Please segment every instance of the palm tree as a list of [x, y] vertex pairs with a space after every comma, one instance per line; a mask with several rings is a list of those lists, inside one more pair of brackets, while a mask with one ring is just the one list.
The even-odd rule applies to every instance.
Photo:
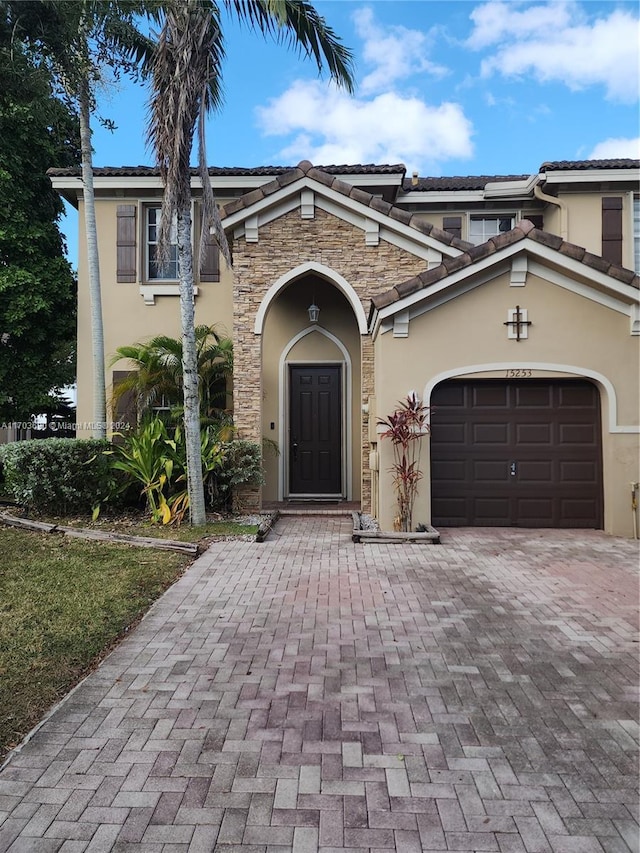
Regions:
[[[125, 395], [132, 394], [135, 400], [138, 420], [142, 419], [163, 401], [175, 412], [181, 411], [183, 396], [182, 340], [160, 334], [149, 341], [118, 347], [112, 365], [123, 359], [133, 363], [134, 369], [113, 390], [112, 401], [114, 409]], [[196, 358], [198, 378], [200, 422], [210, 421], [226, 409], [226, 385], [233, 372], [233, 348], [231, 339], [218, 333], [213, 326], [200, 325], [195, 328]]]
[[[72, 51], [62, 55], [72, 57], [72, 63], [65, 62], [60, 66], [68, 93], [76, 98], [79, 110], [84, 213], [92, 339], [93, 387], [93, 438], [106, 437], [106, 385], [100, 273], [96, 222], [90, 118], [95, 104], [93, 87], [100, 78], [100, 63], [122, 68], [134, 74], [138, 66], [148, 64], [153, 50], [152, 42], [141, 34], [134, 24], [134, 14], [150, 13], [148, 3], [129, 0], [82, 0], [77, 4], [78, 22], [72, 43]], [[58, 0], [66, 15], [71, 4]]]
[[100, 276], [96, 224], [90, 119], [95, 107], [95, 90], [101, 79], [101, 68], [108, 66], [116, 76], [123, 72], [134, 75], [147, 67], [154, 48], [153, 42], [139, 31], [136, 25], [136, 16], [146, 16], [152, 20], [158, 20], [159, 0], [77, 0], [73, 3], [63, 0], [4, 0], [19, 37], [24, 37], [46, 63], [58, 81], [67, 99], [77, 107], [79, 116], [84, 214], [91, 318], [93, 380], [93, 434], [97, 439], [106, 436], [106, 398], [105, 365]]
[[[198, 166], [203, 188], [203, 229], [211, 229], [229, 266], [229, 252], [214, 200], [207, 167], [204, 139], [204, 121], [207, 112], [221, 105], [221, 63], [224, 53], [219, 4], [213, 0], [168, 0], [164, 5], [165, 17], [152, 67], [149, 140], [154, 151], [164, 185], [159, 242], [160, 260], [167, 259], [172, 225], [176, 223], [182, 333], [184, 414], [191, 524], [204, 524], [206, 519], [200, 456], [199, 405], [194, 317], [190, 166], [192, 147], [197, 125], [199, 148]], [[320, 72], [326, 64], [333, 80], [352, 91], [351, 55], [307, 0], [225, 0], [224, 7], [241, 21], [267, 35], [294, 45], [315, 61]]]

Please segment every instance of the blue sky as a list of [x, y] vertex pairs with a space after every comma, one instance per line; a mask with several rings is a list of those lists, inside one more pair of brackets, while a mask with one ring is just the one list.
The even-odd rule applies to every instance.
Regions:
[[[207, 136], [208, 162], [220, 166], [293, 165], [305, 158], [317, 164], [402, 163], [423, 175], [498, 174], [534, 173], [543, 161], [600, 157], [640, 157], [638, 93], [639, 78], [640, 12], [636, 0], [533, 2], [526, 0], [445, 0], [375, 0], [323, 0], [315, 6], [355, 55], [356, 89], [351, 97], [317, 75], [315, 66], [291, 50], [225, 20], [226, 59], [223, 71], [224, 108], [209, 119]], [[146, 98], [145, 87], [123, 82], [118, 90], [107, 85], [99, 94], [99, 113], [117, 124], [117, 131], [94, 128], [95, 166], [153, 164], [145, 142]], [[75, 216], [63, 222], [73, 260]]]

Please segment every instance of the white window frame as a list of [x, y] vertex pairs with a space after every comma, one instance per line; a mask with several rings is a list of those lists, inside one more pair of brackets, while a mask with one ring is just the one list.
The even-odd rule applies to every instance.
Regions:
[[[516, 213], [512, 211], [496, 212], [492, 212], [488, 213], [469, 213], [467, 220], [467, 241], [476, 245], [480, 245], [493, 237], [510, 230], [515, 226], [518, 220]], [[483, 233], [481, 239], [472, 234], [472, 222], [480, 222], [484, 223], [491, 222], [496, 222], [496, 230], [492, 230], [489, 234], [483, 226]], [[500, 228], [500, 220], [510, 220], [510, 228]]]
[[167, 281], [174, 282], [178, 281], [177, 239], [173, 242], [176, 230], [176, 226], [175, 221], [172, 227], [171, 259], [169, 262], [170, 271], [172, 272], [175, 267], [175, 275], [151, 275], [151, 257], [150, 247], [157, 244], [157, 240], [152, 241], [150, 238], [150, 229], [153, 227], [159, 229], [159, 215], [157, 222], [153, 223], [150, 220], [150, 215], [152, 211], [157, 215], [161, 208], [159, 204], [145, 203], [143, 207], [143, 217], [144, 229], [143, 233], [145, 281], [152, 282], [158, 282]]

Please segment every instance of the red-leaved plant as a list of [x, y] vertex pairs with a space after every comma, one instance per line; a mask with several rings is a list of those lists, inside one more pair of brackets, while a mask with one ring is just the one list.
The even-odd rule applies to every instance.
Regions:
[[404, 401], [399, 401], [398, 406], [386, 419], [379, 419], [377, 424], [387, 428], [380, 437], [392, 439], [394, 463], [389, 470], [392, 474], [397, 497], [398, 514], [394, 522], [394, 530], [410, 532], [412, 528], [413, 508], [418, 489], [418, 484], [423, 475], [419, 465], [420, 461], [421, 439], [429, 430], [428, 420], [428, 407], [422, 405], [415, 392], [411, 392]]

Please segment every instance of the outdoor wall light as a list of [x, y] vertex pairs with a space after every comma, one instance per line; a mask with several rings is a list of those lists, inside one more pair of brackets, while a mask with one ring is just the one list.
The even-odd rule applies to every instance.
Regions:
[[314, 302], [309, 306], [308, 311], [309, 319], [311, 323], [317, 323], [318, 321], [320, 310], [318, 306]]

